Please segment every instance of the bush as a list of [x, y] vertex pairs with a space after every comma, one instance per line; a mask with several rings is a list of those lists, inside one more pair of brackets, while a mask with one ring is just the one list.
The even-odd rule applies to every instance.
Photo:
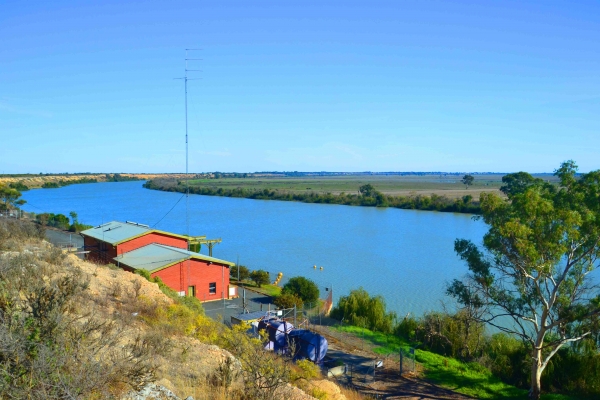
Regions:
[[504, 333], [496, 333], [488, 341], [485, 348], [485, 355], [482, 361], [491, 370], [494, 375], [498, 377], [504, 382], [520, 387], [528, 387], [530, 369], [526, 361], [529, 351], [521, 341]]
[[27, 186], [22, 182], [18, 182], [16, 183], [11, 183], [10, 182], [9, 187], [17, 190], [20, 192], [21, 192], [29, 190], [29, 187]]
[[301, 299], [305, 303], [315, 303], [319, 298], [319, 290], [317, 285], [311, 280], [300, 276], [291, 278], [283, 287], [282, 294], [286, 294], [295, 295]]
[[150, 272], [144, 269], [137, 269], [135, 272], [135, 274], [139, 275], [145, 278], [146, 280], [151, 281], [151, 277]]
[[41, 213], [36, 215], [36, 220], [42, 225], [44, 225], [59, 228], [57, 229], [67, 230], [71, 226], [69, 218], [62, 214], [45, 213]]
[[407, 340], [414, 340], [415, 338], [416, 331], [418, 327], [418, 320], [410, 316], [406, 316], [396, 327], [394, 330], [395, 334]]
[[85, 230], [92, 228], [93, 226], [80, 223], [76, 221], [72, 224], [70, 226], [68, 230], [71, 232], [76, 232], [78, 233]]
[[286, 309], [293, 308], [295, 305], [297, 309], [301, 309], [303, 306], [303, 300], [295, 294], [287, 293], [283, 293], [274, 299], [274, 303], [278, 308], [282, 309]]
[[270, 281], [269, 274], [267, 271], [261, 270], [257, 270], [250, 273], [250, 278], [259, 288], [263, 286], [261, 285], [268, 284]]
[[0, 387], [0, 398], [58, 399], [71, 398], [114, 398], [117, 392], [126, 387], [137, 388], [152, 379], [154, 370], [151, 353], [145, 337], [139, 336], [129, 341], [123, 341], [124, 324], [118, 319], [99, 319], [87, 308], [82, 308], [88, 298], [83, 295], [87, 288], [87, 281], [79, 269], [74, 268], [63, 258], [57, 258], [54, 254], [46, 255], [47, 251], [40, 251], [35, 254], [21, 254], [16, 256], [0, 258], [0, 280], [2, 286], [0, 309], [0, 373], [2, 380]]
[[247, 329], [247, 325], [242, 324], [234, 326], [231, 330], [225, 331], [221, 337], [221, 346], [230, 351], [240, 362], [242, 369], [241, 374], [244, 385], [244, 399], [270, 400], [277, 398], [276, 393], [286, 387], [291, 379], [291, 371], [290, 364], [283, 358], [271, 352], [265, 352], [264, 347], [259, 339], [252, 338], [245, 333]]
[[431, 312], [424, 315], [419, 321], [415, 332], [417, 340], [423, 343], [424, 347], [436, 353], [467, 361], [473, 360], [475, 358], [481, 356], [485, 340], [483, 323], [475, 321], [469, 317], [466, 311], [462, 310], [455, 314], [451, 314], [443, 312]]
[[4, 250], [6, 247], [6, 243], [10, 240], [14, 242], [21, 243], [29, 239], [40, 240], [45, 237], [45, 230], [39, 225], [21, 220], [0, 218], [0, 250]]
[[362, 287], [356, 290], [352, 290], [348, 296], [344, 296], [339, 299], [337, 304], [332, 310], [330, 314], [332, 318], [342, 320], [346, 323], [355, 326], [367, 328], [371, 330], [386, 333], [391, 333], [393, 329], [397, 316], [394, 312], [387, 312], [385, 301], [382, 296], [375, 296], [371, 297]]

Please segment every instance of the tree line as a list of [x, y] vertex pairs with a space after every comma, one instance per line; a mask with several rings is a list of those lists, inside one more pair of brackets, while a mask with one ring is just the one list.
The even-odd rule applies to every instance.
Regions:
[[[359, 194], [352, 194], [342, 193], [338, 194], [309, 192], [310, 193], [292, 193], [284, 191], [264, 189], [248, 189], [239, 187], [232, 189], [209, 187], [189, 186], [189, 192], [193, 194], [266, 200], [295, 201], [307, 203], [333, 204], [357, 206], [380, 207], [390, 207], [403, 209], [426, 210], [446, 212], [453, 212], [479, 214], [481, 210], [478, 204], [471, 195], [466, 195], [459, 199], [451, 199], [447, 197], [434, 194], [429, 195], [395, 196], [387, 195], [377, 191], [372, 185], [368, 184], [359, 187]], [[176, 179], [155, 179], [145, 182], [144, 187], [150, 189], [183, 193], [187, 190], [184, 185], [180, 185]]]
[[57, 188], [66, 186], [74, 184], [95, 183], [98, 182], [96, 178], [79, 178], [81, 179], [67, 180], [61, 180], [49, 182], [44, 182], [41, 187], [44, 188]]

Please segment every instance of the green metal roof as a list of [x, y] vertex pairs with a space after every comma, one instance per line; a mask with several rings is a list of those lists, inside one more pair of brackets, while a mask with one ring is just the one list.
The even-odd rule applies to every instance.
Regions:
[[81, 232], [82, 235], [89, 236], [114, 245], [130, 238], [142, 235], [152, 230], [148, 226], [126, 222], [112, 221]]
[[153, 232], [159, 233], [188, 240], [188, 237], [172, 233], [150, 228], [148, 225], [140, 224], [134, 222], [126, 221], [125, 223], [117, 221], [112, 221], [81, 232], [82, 235], [92, 237], [102, 241], [113, 245], [117, 245], [121, 243], [144, 235]]
[[135, 269], [142, 269], [153, 272], [188, 259], [197, 259], [224, 265], [229, 266], [236, 265], [233, 263], [218, 259], [194, 252], [165, 245], [157, 244], [151, 244], [123, 254], [112, 259], [121, 264], [123, 264]]

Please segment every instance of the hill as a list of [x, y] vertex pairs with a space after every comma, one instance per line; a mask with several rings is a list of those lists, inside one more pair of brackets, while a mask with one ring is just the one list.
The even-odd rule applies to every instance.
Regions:
[[341, 400], [345, 399], [336, 385], [318, 378], [320, 374], [301, 364], [295, 365], [283, 358], [264, 351], [259, 341], [249, 337], [241, 330], [232, 330], [204, 315], [201, 304], [189, 298], [179, 298], [160, 282], [150, 282], [144, 277], [126, 272], [116, 267], [92, 264], [66, 253], [42, 240], [44, 231], [38, 225], [0, 218], [0, 372], [5, 378], [0, 386], [0, 398], [60, 399], [69, 398], [101, 399], [106, 398], [142, 399], [167, 393], [173, 393], [173, 399], [191, 396], [195, 399], [313, 399], [303, 389], [322, 398]]

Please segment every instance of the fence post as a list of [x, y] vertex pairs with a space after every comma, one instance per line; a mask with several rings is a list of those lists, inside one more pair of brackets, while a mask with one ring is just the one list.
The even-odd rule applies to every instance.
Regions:
[[294, 325], [296, 328], [297, 324], [297, 318], [296, 320], [297, 314], [297, 307], [295, 303], [294, 305], [294, 312], [293, 310], [294, 314], [293, 313], [294, 317]]
[[400, 350], [400, 375], [402, 375], [403, 369], [403, 352], [401, 348]]

